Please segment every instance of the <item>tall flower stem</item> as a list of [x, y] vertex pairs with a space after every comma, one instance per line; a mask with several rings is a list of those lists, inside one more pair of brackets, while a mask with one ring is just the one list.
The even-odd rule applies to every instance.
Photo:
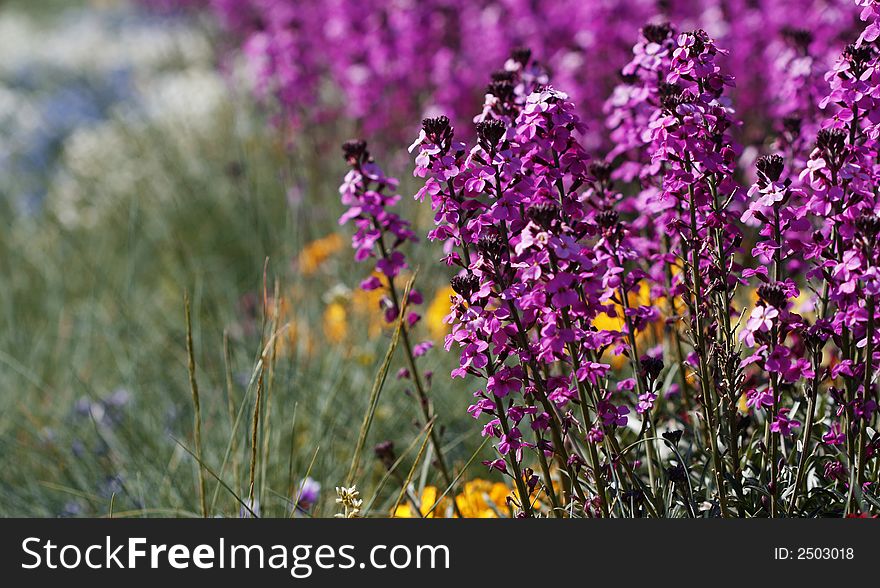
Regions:
[[[514, 480], [520, 500], [522, 509], [528, 519], [533, 517], [533, 509], [531, 508], [530, 495], [526, 487], [522, 472], [521, 466], [514, 452], [510, 452], [507, 456], [507, 461], [511, 467], [514, 473]], [[505, 408], [503, 399], [493, 393], [493, 398], [495, 405], [499, 422], [505, 435], [510, 435], [510, 428]], [[488, 376], [493, 376], [495, 372], [493, 365], [493, 360], [489, 356], [486, 368]], [[547, 479], [547, 483], [550, 484], [549, 473], [545, 472]]]
[[[514, 479], [523, 512], [528, 519], [534, 517], [529, 493], [524, 480], [520, 464], [516, 457], [515, 452], [511, 451], [508, 462], [512, 467], [514, 474]], [[494, 394], [493, 397], [498, 411], [500, 424], [505, 435], [510, 435], [510, 427], [505, 413], [503, 399]]]
[[[714, 396], [712, 392], [712, 383], [706, 359], [707, 350], [702, 318], [700, 313], [703, 305], [699, 264], [700, 264], [699, 248], [695, 246], [691, 248], [692, 257], [691, 261], [692, 285], [694, 304], [695, 337], [697, 345], [703, 396], [702, 400], [704, 415], [708, 428], [708, 435], [711, 444], [710, 449], [712, 456], [714, 472], [722, 516], [729, 517], [724, 481], [723, 466], [718, 446], [714, 413]], [[698, 233], [695, 196], [693, 186], [689, 184], [688, 188], [690, 217], [690, 226], [691, 238], [696, 241]]]
[[[401, 334], [403, 342], [403, 346], [408, 366], [410, 370], [419, 401], [418, 403], [426, 423], [434, 419], [435, 415], [433, 404], [423, 385], [421, 374], [416, 362], [405, 317], [404, 322], [401, 326]], [[432, 427], [430, 434], [431, 443], [436, 456], [436, 462], [447, 488], [452, 488], [456, 485], [447, 465], [437, 427]], [[394, 309], [399, 315], [402, 311], [402, 304], [393, 278], [388, 278], [388, 289]], [[388, 259], [388, 254], [383, 235], [376, 241], [383, 259]], [[452, 505], [459, 517], [463, 516], [454, 500]], [[378, 223], [373, 224], [379, 229]]]
[[[735, 346], [735, 340], [733, 328], [731, 322], [731, 312], [730, 308], [732, 297], [729, 281], [731, 260], [728, 259], [722, 228], [718, 227], [712, 229], [718, 263], [721, 273], [720, 277], [721, 285], [718, 304], [716, 311], [721, 317], [723, 328], [723, 336], [721, 342], [724, 348], [726, 357], [739, 356], [738, 351]], [[722, 375], [727, 378], [727, 400], [729, 404], [727, 425], [728, 431], [728, 445], [733, 471], [733, 485], [736, 493], [741, 494], [741, 470], [739, 449], [736, 404], [741, 391], [737, 386], [737, 381], [728, 372]], [[719, 201], [718, 184], [713, 174], [706, 179], [712, 198], [713, 211], [720, 216], [722, 212], [722, 206]], [[719, 426], [722, 420], [720, 407], [718, 418]], [[777, 233], [779, 225], [778, 209], [776, 220]], [[778, 247], [775, 254], [780, 255]]]
[[[675, 357], [676, 363], [679, 367], [677, 374], [682, 403], [685, 413], [690, 413], [691, 407], [690, 393], [686, 375], [683, 368], [684, 362], [684, 356], [679, 328], [673, 322], [666, 330], [672, 334], [672, 346]], [[677, 311], [675, 303], [675, 296], [671, 294], [667, 296], [667, 303], [669, 315], [669, 319], [676, 322]], [[671, 293], [673, 284], [672, 265], [666, 264], [665, 268], [666, 284], [667, 291]], [[667, 253], [670, 249], [669, 237], [664, 234], [664, 247]]]
[[[874, 312], [875, 314], [875, 297], [868, 294], [866, 303], [868, 316], [868, 322], [866, 336], [865, 361], [865, 366], [863, 384], [863, 401], [867, 402], [874, 370], [873, 365], [873, 342], [875, 327]], [[865, 476], [867, 435], [866, 426], [866, 417], [863, 416], [860, 420], [858, 440], [857, 469], [856, 482], [861, 485], [866, 481]]]
[[[561, 467], [567, 472], [571, 480], [573, 489], [578, 498], [586, 505], [587, 499], [577, 480], [577, 475], [569, 461], [565, 447], [561, 428], [556, 410], [549, 401], [545, 384], [541, 376], [534, 358], [530, 357], [527, 363], [539, 394], [539, 399], [544, 409], [550, 416], [551, 433], [553, 438], [554, 452], [557, 457]], [[528, 343], [519, 314], [512, 302], [508, 299], [508, 306], [517, 328], [517, 334], [521, 348], [528, 354]]]
[[810, 454], [810, 446], [813, 428], [816, 416], [816, 403], [820, 379], [821, 350], [818, 350], [813, 353], [812, 366], [814, 373], [808, 394], [807, 416], [801, 445], [802, 445], [795, 482], [789, 504], [788, 509], [790, 516], [797, 507], [797, 502], [805, 475], [806, 462]]
[[[577, 481], [577, 476], [566, 454], [559, 418], [555, 409], [549, 401], [547, 391], [534, 358], [530, 352], [528, 342], [528, 338], [516, 306], [508, 298], [507, 306], [516, 327], [518, 343], [523, 352], [529, 356], [527, 363], [539, 393], [539, 400], [550, 417], [551, 432], [553, 439], [554, 451], [560, 462], [560, 466], [569, 474], [574, 492], [582, 502], [586, 504], [586, 497]], [[500, 201], [503, 197], [501, 186], [501, 169], [497, 166], [493, 166], [494, 174], [494, 186], [496, 196]], [[500, 227], [505, 243], [509, 241], [506, 224], [501, 223]], [[500, 286], [505, 287], [500, 273], [496, 267], [496, 278]]]
[[[640, 395], [647, 392], [647, 383], [642, 376], [639, 364], [639, 358], [634, 325], [632, 319], [627, 311], [630, 309], [627, 294], [622, 285], [618, 293], [621, 299], [621, 304], [624, 310], [624, 317], [630, 348], [630, 359], [637, 386], [637, 393]], [[649, 476], [649, 481], [652, 492], [656, 487], [656, 476], [654, 468], [654, 456], [656, 453], [653, 441], [653, 435], [655, 432], [651, 425], [651, 431], [646, 440], [646, 458]], [[617, 261], [619, 267], [623, 267], [620, 259], [618, 255]], [[649, 423], [648, 414], [645, 417], [645, 423]]]
[[[600, 501], [600, 507], [604, 517], [609, 517], [609, 512], [607, 489], [599, 458], [595, 445], [588, 440], [587, 444], [589, 456]], [[576, 374], [580, 367], [580, 363], [576, 351], [571, 344], [567, 344], [568, 350], [572, 358], [573, 365], [572, 369], [578, 392], [584, 428], [587, 429], [591, 420], [587, 395], [581, 382], [577, 379]], [[567, 313], [563, 313], [566, 328], [570, 328], [570, 323], [567, 317]]]

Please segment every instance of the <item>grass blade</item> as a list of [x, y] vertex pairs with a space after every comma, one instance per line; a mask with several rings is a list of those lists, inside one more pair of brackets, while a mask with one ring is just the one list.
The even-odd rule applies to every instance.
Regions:
[[[421, 435], [417, 435], [410, 444], [397, 458], [392, 465], [385, 473], [378, 483], [373, 495], [373, 496], [364, 509], [365, 516], [368, 516], [373, 506], [385, 484], [391, 477], [397, 469], [397, 468], [416, 446]], [[424, 432], [427, 429], [423, 428], [420, 434]]]
[[438, 497], [433, 505], [425, 515], [427, 517], [431, 515], [440, 503], [457, 484], [465, 472], [487, 444], [490, 438], [487, 437], [469, 459], [461, 470], [453, 480], [451, 485]]
[[[201, 415], [199, 391], [196, 375], [196, 369], [193, 345], [191, 313], [189, 294], [185, 291], [184, 298], [186, 329], [186, 343], [187, 349], [189, 378], [194, 408], [194, 438], [196, 455], [199, 461], [202, 462], [201, 421]], [[205, 486], [204, 472], [199, 467], [198, 472], [198, 485], [200, 505], [203, 517], [208, 518], [208, 513]]]
[[239, 504], [251, 514], [255, 518], [259, 518], [259, 515], [253, 511], [250, 505], [246, 504], [239, 495], [208, 466], [188, 448], [178, 440], [174, 439], [177, 444], [197, 461], [201, 468], [208, 472], [216, 481], [234, 497]]
[[412, 466], [403, 484], [399, 495], [391, 512], [392, 514], [396, 512], [404, 498], [414, 475], [429, 443], [431, 438], [431, 430], [432, 432], [435, 420], [431, 420], [427, 425], [425, 429], [426, 433], [423, 442]]
[[387, 376], [394, 353], [398, 346], [403, 323], [406, 315], [406, 305], [415, 277], [414, 275], [406, 285], [402, 299], [403, 300], [391, 342], [374, 380], [369, 400], [368, 409], [364, 416], [351, 464], [346, 480], [346, 486], [352, 486], [360, 463], [361, 456], [366, 442], [366, 438], [372, 423], [378, 404], [379, 397]]

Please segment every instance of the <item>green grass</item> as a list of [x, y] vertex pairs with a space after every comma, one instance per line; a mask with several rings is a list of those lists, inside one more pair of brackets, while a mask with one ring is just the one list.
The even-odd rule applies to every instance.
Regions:
[[[350, 325], [355, 353], [327, 343], [320, 333], [325, 293], [339, 283], [354, 289], [369, 267], [352, 263], [347, 248], [309, 278], [299, 275], [292, 262], [303, 243], [337, 230], [339, 207], [337, 186], [344, 170], [341, 158], [317, 158], [305, 143], [289, 152], [278, 147], [277, 133], [244, 101], [218, 118], [210, 136], [179, 150], [165, 128], [133, 129], [125, 134], [127, 146], [152, 173], [132, 187], [107, 197], [101, 177], [75, 179], [79, 188], [105, 202], [95, 226], [71, 229], [48, 212], [33, 218], [17, 218], [7, 209], [1, 216], [15, 220], [0, 231], [0, 392], [0, 514], [7, 516], [57, 516], [74, 507], [78, 515], [104, 516], [112, 509], [117, 516], [196, 516], [200, 511], [196, 461], [182, 446], [193, 449], [192, 400], [188, 377], [183, 297], [186, 290], [192, 298], [194, 350], [201, 402], [204, 463], [239, 496], [246, 496], [255, 382], [251, 381], [261, 345], [262, 308], [243, 309], [243, 298], [260, 299], [266, 262], [269, 291], [277, 280], [283, 294], [295, 288], [301, 295], [295, 306], [298, 330], [308, 326], [312, 334], [279, 353], [271, 374], [267, 373], [263, 398], [271, 404], [259, 435], [256, 491], [264, 516], [287, 516], [292, 485], [309, 471], [325, 488], [314, 514], [330, 516], [335, 512], [333, 486], [344, 483], [376, 372], [390, 341], [388, 333], [369, 341], [360, 323]], [[393, 376], [404, 360], [398, 349], [369, 434], [357, 482], [367, 500], [384, 472], [370, 450], [373, 444], [389, 437], [402, 452], [420, 433], [415, 402]], [[444, 377], [454, 359], [437, 348], [423, 362], [438, 373], [434, 394], [453, 463], [465, 464], [481, 441], [464, 410], [471, 395]], [[76, 413], [78, 399], [99, 400], [122, 388], [132, 397], [113, 427]], [[210, 514], [238, 516], [239, 504], [206, 472], [208, 503], [218, 494]], [[234, 435], [224, 359], [224, 332], [229, 338], [232, 406], [243, 414]], [[446, 278], [441, 272], [426, 271], [419, 284], [428, 294]], [[441, 254], [431, 247], [419, 247], [413, 262], [427, 266]], [[391, 481], [376, 504], [377, 513], [385, 512], [398, 490]], [[430, 216], [407, 197], [401, 207], [424, 220]], [[302, 188], [302, 202], [291, 205], [286, 194], [294, 182]], [[331, 144], [344, 136], [344, 128], [321, 138]], [[416, 483], [434, 482], [434, 474], [419, 471]], [[220, 471], [231, 439], [233, 444], [227, 466]], [[406, 472], [414, 452], [400, 466]]]

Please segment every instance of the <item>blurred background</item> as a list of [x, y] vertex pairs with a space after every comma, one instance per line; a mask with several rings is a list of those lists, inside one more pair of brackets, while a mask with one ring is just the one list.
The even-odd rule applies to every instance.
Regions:
[[[201, 392], [204, 461], [230, 488], [223, 488], [209, 475], [207, 486], [212, 515], [239, 516], [241, 508], [231, 491], [246, 497], [256, 365], [267, 324], [283, 325], [257, 445], [260, 454], [256, 511], [266, 516], [333, 515], [334, 486], [343, 483], [376, 371], [390, 340], [378, 314], [378, 300], [355, 290], [368, 268], [352, 263], [347, 233], [338, 229], [338, 186], [345, 168], [335, 149], [308, 149], [309, 142], [334, 142], [352, 132], [339, 121], [299, 141], [305, 148], [292, 150], [281, 131], [254, 102], [235, 60], [223, 59], [223, 38], [209, 18], [181, 10], [157, 11], [123, 1], [18, 0], [0, 2], [0, 456], [0, 516], [194, 516], [199, 511], [195, 462], [183, 447], [192, 447], [193, 412], [187, 364], [184, 291], [190, 295], [197, 376]], [[365, 454], [363, 485], [375, 487], [385, 469], [372, 455], [372, 444], [392, 438], [401, 452], [419, 436], [418, 409], [402, 382], [395, 379], [396, 363], [385, 387]], [[481, 443], [465, 411], [470, 395], [443, 377], [434, 393], [450, 458], [461, 466]], [[444, 272], [431, 271], [419, 276], [427, 307], [420, 337], [442, 341], [448, 297]], [[452, 366], [441, 348], [431, 352], [422, 365], [445, 375]], [[402, 210], [426, 227], [431, 217], [404, 197]], [[409, 252], [416, 265], [428, 263], [440, 253], [424, 247]], [[391, 488], [377, 496], [378, 512], [394, 503]], [[308, 477], [308, 502], [292, 508]], [[417, 472], [421, 485], [430, 482], [430, 471]]]

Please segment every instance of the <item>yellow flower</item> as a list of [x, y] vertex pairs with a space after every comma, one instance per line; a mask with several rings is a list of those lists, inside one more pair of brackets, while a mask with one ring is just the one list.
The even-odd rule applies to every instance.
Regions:
[[444, 323], [444, 317], [448, 315], [450, 311], [450, 299], [455, 293], [451, 286], [447, 286], [437, 291], [434, 297], [428, 306], [425, 313], [425, 323], [433, 340], [442, 340], [450, 330], [450, 325]]
[[351, 300], [352, 311], [357, 314], [359, 318], [367, 319], [361, 323], [367, 325], [367, 334], [370, 339], [374, 339], [380, 335], [383, 329], [389, 326], [384, 319], [384, 312], [381, 308], [380, 304], [382, 299], [385, 295], [384, 290], [380, 289], [365, 291], [359, 288], [352, 293]]
[[[629, 308], [634, 308], [640, 306], [648, 306], [652, 304], [665, 311], [665, 298], [660, 298], [652, 301], [651, 296], [651, 287], [647, 280], [640, 281], [638, 290], [629, 292], [627, 296]], [[625, 325], [624, 316], [624, 309], [622, 305], [614, 303], [614, 317], [607, 313], [603, 313], [597, 316], [593, 322], [593, 326], [600, 330], [611, 330], [622, 331]]]
[[793, 301], [793, 311], [806, 317], [813, 317], [815, 314], [814, 302], [812, 293], [808, 290], [805, 287]]
[[346, 338], [348, 331], [348, 325], [347, 321], [348, 315], [347, 309], [343, 303], [338, 301], [328, 304], [325, 310], [323, 319], [325, 336], [330, 342], [337, 343], [343, 342]]
[[338, 233], [333, 233], [324, 237], [315, 240], [309, 243], [303, 248], [298, 257], [298, 267], [303, 275], [310, 275], [315, 273], [330, 257], [341, 249], [344, 245], [342, 237]]
[[622, 315], [622, 308], [619, 312], [615, 307], [616, 316], [612, 316], [607, 313], [602, 313], [596, 316], [596, 317], [591, 324], [599, 330], [614, 331], [621, 331], [624, 326], [624, 321]]
[[[662, 297], [652, 301], [651, 296], [651, 287], [647, 280], [642, 280], [639, 284], [638, 290], [629, 292], [627, 296], [629, 308], [653, 305], [661, 311], [661, 318], [652, 325], [650, 329], [636, 332], [636, 344], [640, 350], [645, 349], [650, 343], [649, 338], [652, 333], [659, 340], [663, 335], [663, 314], [666, 310], [666, 299]], [[620, 331], [625, 329], [624, 309], [622, 305], [614, 303], [614, 316], [608, 313], [601, 313], [593, 320], [592, 325], [599, 330]], [[607, 350], [604, 358], [610, 362], [614, 370], [620, 369], [628, 363], [629, 359], [624, 354], [614, 355]]]
[[293, 353], [299, 348], [308, 355], [312, 355], [314, 343], [308, 321], [296, 310], [302, 298], [301, 293], [296, 287], [292, 287], [287, 292], [280, 295], [277, 301], [272, 296], [267, 302], [268, 317], [272, 322], [277, 330], [277, 336], [275, 341], [276, 352], [280, 354]]
[[749, 409], [747, 403], [747, 398], [746, 394], [742, 394], [739, 399], [737, 403], [737, 408], [739, 412], [743, 416], [749, 415]]
[[[423, 490], [419, 502], [419, 510], [422, 517], [431, 518], [442, 518], [450, 505], [449, 499], [444, 497], [440, 504], [429, 514], [440, 493], [436, 487], [432, 486], [426, 486]], [[393, 518], [416, 518], [412, 505], [408, 502], [404, 502], [394, 511]]]
[[464, 518], [498, 518], [499, 513], [503, 514], [508, 512], [506, 500], [510, 494], [510, 490], [505, 484], [498, 482], [494, 483], [486, 480], [476, 479], [466, 483], [462, 491], [456, 498], [456, 503]]
[[[459, 494], [455, 498], [456, 503], [464, 518], [497, 518], [505, 515], [509, 512], [506, 501], [511, 491], [505, 484], [481, 479], [476, 479], [466, 483]], [[454, 515], [451, 500], [445, 497], [432, 512], [428, 514], [441, 492], [434, 486], [428, 486], [423, 489], [419, 503], [419, 509], [421, 516], [429, 518], [443, 518]], [[411, 503], [405, 502], [396, 508], [393, 514], [394, 518], [414, 518], [418, 516]]]

